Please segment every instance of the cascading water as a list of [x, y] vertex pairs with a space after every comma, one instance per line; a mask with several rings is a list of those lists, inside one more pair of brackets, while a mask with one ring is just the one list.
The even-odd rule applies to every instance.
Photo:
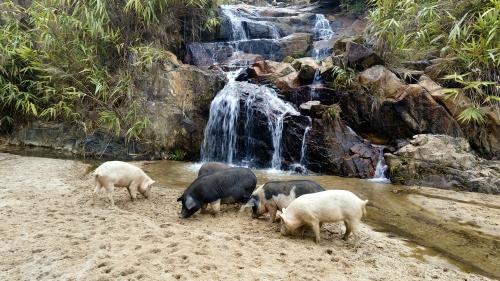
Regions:
[[[261, 104], [259, 110], [264, 113], [267, 119], [268, 127], [272, 137], [273, 153], [271, 161], [271, 168], [276, 169], [281, 169], [281, 155], [282, 149], [281, 145], [284, 117], [288, 115], [299, 115], [299, 112], [296, 111], [294, 107], [280, 99], [274, 90], [265, 86], [259, 86], [259, 91], [250, 93], [246, 100], [247, 114], [246, 124], [251, 121], [247, 118], [253, 116], [247, 112], [251, 112], [257, 103]], [[245, 128], [246, 130], [247, 141], [252, 138], [251, 133], [250, 126]]]
[[235, 80], [241, 70], [227, 72], [228, 82], [222, 90], [215, 97], [211, 104], [210, 111], [210, 116], [204, 134], [205, 135], [201, 150], [202, 161], [221, 161], [232, 164], [236, 153], [236, 145], [237, 133], [236, 128], [239, 112], [239, 97], [237, 89], [238, 84]]
[[[227, 72], [228, 83], [216, 96], [212, 102], [210, 109], [210, 116], [205, 130], [205, 134], [201, 150], [202, 161], [220, 161], [232, 164], [242, 162], [250, 166], [254, 160], [256, 145], [253, 140], [260, 138], [257, 134], [263, 134], [262, 128], [254, 128], [256, 122], [255, 118], [257, 110], [260, 116], [265, 115], [273, 151], [269, 166], [274, 169], [281, 169], [281, 142], [283, 126], [283, 120], [286, 115], [296, 115], [300, 114], [291, 106], [279, 98], [274, 90], [265, 86], [259, 86], [245, 82], [236, 82], [236, 77], [241, 73], [242, 69], [237, 71]], [[229, 20], [231, 27], [231, 38], [236, 58], [239, 54], [239, 42], [250, 39], [245, 28], [246, 22], [253, 22], [265, 27], [270, 31], [270, 36], [274, 39], [280, 38], [280, 34], [276, 26], [268, 22], [253, 21], [245, 16], [246, 11], [236, 9], [232, 6], [223, 5], [220, 12]], [[244, 140], [239, 140], [238, 132], [243, 131], [239, 126], [244, 126]], [[240, 118], [247, 118], [241, 123]]]
[[[331, 28], [328, 19], [322, 14], [315, 14], [315, 23], [312, 32], [316, 41], [322, 41], [329, 40], [333, 37], [334, 33]], [[312, 51], [312, 55], [316, 62], [321, 62], [319, 61], [329, 55], [329, 50], [325, 48], [320, 48], [316, 43]], [[311, 91], [310, 96], [311, 100], [312, 100], [318, 97], [318, 94], [314, 88], [321, 84], [321, 78], [320, 71], [318, 68], [315, 73]]]
[[307, 116], [308, 117], [309, 125], [305, 128], [304, 133], [302, 140], [301, 150], [300, 159], [300, 163], [304, 168], [307, 164], [307, 155], [306, 157], [307, 149], [307, 137], [308, 133], [312, 126], [312, 122], [311, 117]]
[[[329, 40], [333, 37], [334, 33], [331, 28], [328, 19], [322, 14], [316, 14], [315, 17], [316, 17], [315, 24], [312, 30], [314, 37], [315, 41]], [[314, 48], [313, 51], [313, 56], [315, 60], [319, 60], [323, 58], [328, 55], [328, 50], [326, 49]]]
[[379, 156], [378, 161], [376, 166], [376, 170], [373, 178], [368, 180], [374, 182], [386, 183], [390, 183], [390, 179], [388, 179], [385, 175], [385, 173], [388, 167], [385, 162], [385, 161], [383, 153], [383, 148], [380, 148]]
[[242, 18], [235, 13], [231, 8], [231, 7], [226, 5], [222, 5], [221, 7], [221, 11], [228, 19], [230, 21], [232, 30], [231, 35], [231, 40], [235, 41], [248, 40], [248, 36], [243, 25], [243, 23]]
[[[272, 140], [273, 153], [270, 162], [270, 167], [274, 169], [281, 169], [281, 143], [284, 117], [288, 115], [297, 115], [299, 114], [294, 107], [280, 99], [274, 90], [265, 86], [260, 86], [246, 82], [239, 82], [235, 80], [241, 70], [239, 71], [229, 72], [229, 81], [226, 85], [216, 96], [212, 102], [210, 109], [210, 116], [205, 131], [205, 135], [201, 151], [202, 161], [220, 161], [232, 164], [243, 161], [246, 165], [253, 161], [254, 151], [253, 139], [259, 139], [258, 134], [264, 133], [254, 131], [254, 111], [258, 110], [260, 114], [264, 115], [267, 121], [267, 128]], [[245, 114], [244, 128], [245, 146], [238, 151], [238, 127], [240, 115], [244, 110]], [[240, 101], [243, 97], [245, 100], [243, 111], [240, 108]], [[236, 155], [242, 155], [238, 152], [244, 152], [243, 159], [236, 159]], [[241, 89], [248, 89], [248, 96], [243, 96], [247, 94]]]

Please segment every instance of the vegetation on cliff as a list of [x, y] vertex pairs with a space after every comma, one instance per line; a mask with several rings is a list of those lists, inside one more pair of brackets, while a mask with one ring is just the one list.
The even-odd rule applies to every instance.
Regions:
[[500, 0], [470, 0], [464, 1], [442, 0], [397, 1], [391, 0], [369, 0], [370, 10], [368, 14], [369, 25], [368, 32], [369, 38], [376, 49], [388, 61], [395, 64], [402, 61], [435, 58], [440, 60], [439, 66], [435, 70], [435, 79], [439, 79], [450, 88], [449, 92], [450, 98], [460, 95], [465, 95], [471, 99], [472, 104], [460, 114], [459, 121], [481, 123], [485, 120], [483, 106], [493, 106], [498, 108], [500, 100], [500, 90], [498, 82], [500, 77]]
[[218, 23], [215, 14], [216, 3], [211, 0], [146, 0], [83, 0], [35, 0], [26, 7], [9, 1], [0, 4], [0, 110], [0, 131], [9, 130], [13, 124], [32, 119], [63, 120], [74, 122], [85, 131], [92, 131], [98, 128], [104, 128], [117, 135], [126, 135], [128, 139], [138, 139], [149, 122], [144, 116], [138, 102], [139, 97], [135, 96], [133, 77], [144, 66], [168, 56], [167, 50], [178, 51], [184, 42], [196, 40], [203, 30], [212, 28]]

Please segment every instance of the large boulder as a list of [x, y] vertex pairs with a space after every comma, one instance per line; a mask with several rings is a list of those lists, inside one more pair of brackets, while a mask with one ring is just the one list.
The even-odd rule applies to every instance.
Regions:
[[366, 69], [375, 65], [383, 65], [384, 61], [372, 50], [358, 43], [350, 41], [346, 43], [345, 52], [343, 56], [344, 58], [344, 64], [349, 66], [358, 70], [362, 70]]
[[300, 158], [303, 136], [307, 127], [311, 126], [309, 131], [305, 139], [306, 162], [306, 166], [310, 171], [342, 176], [368, 178], [371, 178], [374, 174], [379, 155], [378, 149], [373, 146], [368, 142], [364, 140], [348, 127], [344, 123], [339, 117], [340, 111], [337, 106], [331, 106], [323, 112], [321, 118], [317, 118], [309, 119], [305, 116], [290, 116], [285, 119], [283, 131], [283, 153], [284, 161], [289, 164], [297, 163]]
[[134, 90], [143, 96], [143, 107], [146, 111], [147, 116], [152, 123], [146, 130], [146, 136], [155, 145], [158, 150], [167, 152], [175, 150], [184, 151], [188, 159], [198, 159], [200, 147], [202, 142], [204, 129], [209, 116], [210, 103], [219, 90], [225, 85], [225, 76], [213, 71], [203, 70], [193, 66], [174, 63], [157, 62], [148, 67], [140, 70], [134, 79]]
[[442, 104], [434, 99], [424, 86], [416, 84], [407, 85], [387, 69], [382, 66], [375, 66], [361, 73], [359, 79], [360, 83], [366, 90], [347, 93], [341, 93], [333, 102], [339, 102], [344, 113], [343, 118], [360, 134], [378, 136], [393, 142], [399, 139], [409, 138], [417, 134], [444, 134], [457, 137], [461, 137], [463, 133], [460, 126], [454, 118]]
[[441, 188], [454, 188], [462, 190], [499, 194], [500, 192], [500, 161], [489, 161], [479, 158], [473, 154], [467, 141], [462, 138], [456, 138], [444, 135], [416, 135], [409, 143], [392, 154], [385, 154], [386, 161], [390, 168], [390, 175], [393, 183], [397, 183], [411, 185], [423, 185]]
[[294, 33], [280, 39], [280, 44], [282, 56], [281, 59], [287, 56], [297, 57], [301, 57], [305, 56], [310, 49], [312, 45], [312, 34], [308, 33]]
[[278, 62], [267, 60], [258, 60], [246, 69], [246, 72], [249, 79], [252, 79], [253, 82], [262, 83], [274, 83], [280, 78], [286, 76], [290, 74], [296, 74], [296, 70], [292, 66], [290, 63], [286, 63]]
[[315, 77], [316, 72], [319, 71], [319, 67], [315, 60], [314, 59], [309, 57], [305, 57], [305, 58], [296, 59], [293, 63], [292, 61], [292, 65], [298, 72], [299, 70], [298, 77], [302, 84], [309, 84], [313, 82]]
[[379, 95], [385, 98], [395, 98], [403, 92], [407, 85], [402, 81], [392, 72], [383, 66], [379, 65], [376, 65], [360, 73], [358, 77], [359, 84], [375, 95]]
[[[500, 116], [497, 109], [496, 111], [493, 107], [483, 107], [482, 109], [485, 113], [485, 120], [484, 124], [481, 124], [458, 122], [464, 132], [473, 148], [483, 157], [496, 159], [500, 158]], [[462, 111], [473, 106], [473, 102], [465, 95], [457, 95], [452, 97], [447, 94], [447, 89], [442, 87], [427, 76], [425, 75], [420, 77], [418, 84], [427, 90], [433, 98], [445, 107], [456, 120]]]

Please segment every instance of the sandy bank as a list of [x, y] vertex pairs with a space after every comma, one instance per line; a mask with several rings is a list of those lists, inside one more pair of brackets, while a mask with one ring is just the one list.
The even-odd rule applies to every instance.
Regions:
[[196, 215], [191, 219], [181, 220], [177, 216], [180, 207], [176, 201], [181, 189], [154, 188], [151, 200], [129, 201], [127, 191], [121, 188], [115, 192], [116, 209], [109, 208], [104, 198], [94, 202], [91, 195], [93, 188], [92, 180], [85, 173], [89, 166], [77, 161], [17, 156], [0, 153], [0, 214], [2, 221], [0, 228], [0, 280], [191, 280], [195, 279], [212, 280], [490, 280], [486, 277], [465, 273], [441, 260], [430, 262], [413, 257], [416, 249], [397, 237], [378, 232], [363, 224], [356, 238], [346, 243], [340, 239], [341, 225], [326, 225], [322, 232], [323, 240], [318, 246], [310, 239], [280, 237], [277, 225], [270, 225], [267, 221], [250, 219], [247, 214], [236, 212], [235, 207], [226, 207], [220, 216]]

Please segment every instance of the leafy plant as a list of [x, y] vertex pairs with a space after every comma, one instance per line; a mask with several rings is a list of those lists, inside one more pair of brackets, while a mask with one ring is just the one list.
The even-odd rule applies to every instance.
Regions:
[[175, 149], [173, 152], [168, 155], [168, 158], [169, 160], [180, 161], [184, 160], [187, 154], [183, 150], [179, 149]]
[[466, 95], [473, 103], [458, 116], [460, 121], [481, 123], [485, 122], [482, 106], [490, 106], [499, 109], [500, 93], [498, 83], [500, 75], [500, 0], [481, 1], [477, 0], [464, 1], [438, 0], [399, 1], [389, 0], [368, 0], [373, 8], [368, 14], [369, 24], [367, 31], [369, 41], [385, 59], [394, 65], [403, 60], [416, 60], [438, 56], [446, 59], [437, 67], [441, 70], [435, 74], [448, 81], [452, 81], [460, 86], [449, 91], [450, 96], [454, 98], [458, 95]]
[[[133, 76], [144, 67], [168, 57], [168, 50], [175, 50], [184, 42], [197, 38], [205, 28], [213, 28], [218, 22], [215, 16], [215, 0], [181, 0], [177, 1], [163, 0], [34, 0], [27, 8], [10, 1], [0, 2], [0, 111], [0, 130], [7, 130], [14, 124], [36, 119], [57, 120], [84, 123], [86, 130], [102, 128], [116, 135], [125, 136], [127, 140], [139, 140], [145, 128], [150, 124], [140, 106], [141, 94], [133, 91]], [[87, 119], [88, 112], [97, 112], [98, 119]]]

